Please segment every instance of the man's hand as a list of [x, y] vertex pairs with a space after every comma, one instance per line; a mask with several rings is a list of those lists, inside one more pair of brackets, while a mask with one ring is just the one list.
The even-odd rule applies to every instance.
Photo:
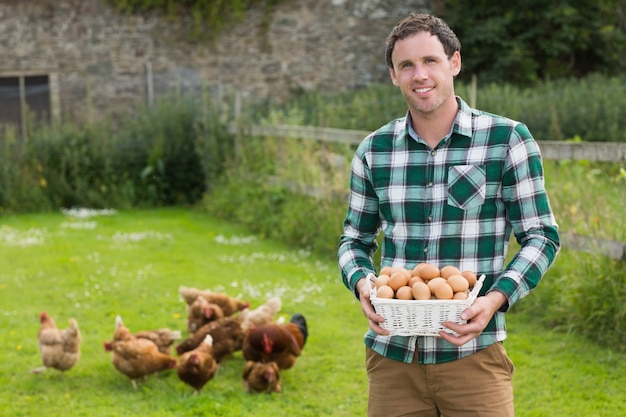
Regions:
[[461, 319], [467, 321], [466, 325], [452, 322], [443, 322], [443, 326], [456, 332], [458, 336], [453, 335], [444, 331], [440, 331], [440, 336], [449, 342], [455, 345], [460, 346], [479, 336], [491, 319], [495, 313], [506, 301], [506, 297], [501, 292], [493, 291], [484, 296], [477, 297], [473, 304], [462, 312]]
[[380, 316], [376, 313], [370, 300], [370, 294], [369, 281], [366, 277], [357, 281], [356, 287], [358, 292], [362, 310], [365, 316], [368, 320], [369, 326], [373, 331], [380, 335], [387, 335], [390, 333], [378, 324], [384, 322], [384, 318]]

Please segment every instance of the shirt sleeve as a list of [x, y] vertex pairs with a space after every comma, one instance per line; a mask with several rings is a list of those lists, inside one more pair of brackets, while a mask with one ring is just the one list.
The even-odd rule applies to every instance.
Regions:
[[362, 144], [355, 153], [352, 161], [351, 170], [349, 202], [338, 250], [338, 263], [344, 285], [353, 291], [357, 297], [356, 284], [361, 278], [365, 278], [368, 273], [375, 273], [373, 256], [378, 247], [376, 239], [380, 231], [380, 222], [378, 212], [379, 202], [371, 182], [371, 173], [367, 164], [364, 149], [366, 144]]
[[538, 145], [524, 124], [518, 124], [512, 132], [508, 156], [506, 160], [502, 186], [502, 196], [516, 240], [520, 246], [520, 250], [516, 253], [501, 275], [496, 279], [490, 291], [496, 290], [502, 292], [507, 298], [507, 302], [500, 311], [505, 311], [535, 288], [549, 267], [554, 261], [560, 248], [560, 243], [557, 224], [550, 205], [544, 182], [543, 164]]

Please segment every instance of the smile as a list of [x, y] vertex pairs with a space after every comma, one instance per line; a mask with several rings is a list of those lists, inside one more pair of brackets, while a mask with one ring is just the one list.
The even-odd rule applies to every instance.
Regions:
[[434, 88], [430, 87], [426, 87], [424, 88], [420, 88], [413, 90], [416, 92], [421, 94], [424, 93], [431, 91]]

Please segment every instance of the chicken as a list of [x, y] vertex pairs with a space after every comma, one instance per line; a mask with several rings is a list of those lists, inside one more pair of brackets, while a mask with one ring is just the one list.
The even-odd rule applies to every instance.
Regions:
[[138, 338], [142, 338], [150, 340], [157, 345], [159, 351], [165, 354], [170, 355], [171, 351], [171, 347], [175, 341], [181, 339], [182, 336], [180, 331], [176, 330], [171, 330], [167, 328], [162, 328], [155, 330], [148, 330], [136, 332], [135, 331], [134, 336]]
[[267, 300], [264, 304], [253, 310], [246, 308], [240, 312], [243, 318], [242, 327], [246, 332], [251, 325], [257, 326], [274, 321], [277, 314], [280, 310], [282, 306], [282, 302], [280, 297], [276, 296]]
[[282, 390], [282, 385], [280, 377], [280, 369], [276, 363], [276, 362], [263, 363], [261, 362], [247, 361], [243, 371], [243, 381], [244, 387], [247, 392], [265, 392], [270, 393], [275, 392], [280, 393]]
[[207, 335], [199, 346], [193, 350], [183, 353], [179, 359], [179, 364], [177, 368], [177, 373], [180, 380], [194, 389], [196, 395], [204, 386], [204, 385], [214, 377], [218, 368], [218, 364], [213, 355], [213, 339], [211, 335]]
[[290, 368], [294, 365], [296, 360], [305, 344], [308, 334], [307, 322], [302, 314], [294, 314], [288, 323], [269, 323], [258, 326], [251, 326], [245, 336], [242, 348], [244, 358], [249, 361], [261, 362], [264, 363], [275, 362], [281, 370]]
[[218, 305], [213, 303], [209, 303], [205, 297], [197, 297], [188, 307], [188, 315], [187, 324], [189, 333], [192, 334], [205, 324], [221, 318], [225, 316], [222, 308]]
[[104, 341], [104, 347], [106, 351], [112, 352], [112, 362], [115, 368], [121, 373], [130, 379], [134, 388], [137, 388], [136, 380], [140, 378], [145, 379], [149, 375], [168, 369], [172, 369], [176, 367], [177, 362], [176, 358], [160, 352], [156, 344], [149, 339], [135, 337], [123, 323], [121, 317], [117, 315], [116, 320], [116, 326], [113, 339], [111, 342]]
[[31, 370], [32, 373], [40, 373], [44, 371], [48, 368], [53, 368], [59, 370], [62, 374], [73, 367], [80, 360], [80, 346], [82, 338], [77, 322], [74, 318], [69, 319], [69, 327], [62, 330], [58, 329], [54, 320], [45, 311], [40, 314], [40, 328], [38, 334], [38, 343], [41, 355], [43, 366]]
[[237, 312], [249, 307], [249, 303], [230, 296], [224, 293], [215, 292], [208, 290], [201, 290], [193, 287], [179, 286], [179, 293], [188, 305], [190, 305], [200, 296], [204, 297], [209, 303], [213, 303], [219, 305], [222, 309], [225, 316], [230, 316]]
[[233, 317], [225, 317], [216, 321], [206, 324], [199, 329], [191, 336], [181, 342], [176, 348], [178, 354], [180, 355], [196, 348], [204, 339], [206, 335], [211, 335], [213, 339], [213, 355], [218, 363], [236, 351], [241, 350], [244, 337], [244, 332], [241, 326], [241, 319], [238, 315]]

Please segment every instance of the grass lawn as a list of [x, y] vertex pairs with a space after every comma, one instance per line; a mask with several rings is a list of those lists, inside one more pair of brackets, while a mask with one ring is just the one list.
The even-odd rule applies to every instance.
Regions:
[[[362, 337], [367, 327], [358, 304], [341, 283], [334, 258], [323, 259], [305, 251], [285, 246], [278, 242], [259, 240], [237, 226], [207, 217], [199, 211], [178, 209], [132, 211], [83, 217], [60, 213], [0, 218], [0, 323], [5, 335], [0, 341], [4, 359], [0, 364], [0, 409], [3, 415], [18, 416], [315, 416], [356, 416], [365, 414], [367, 388]], [[167, 327], [185, 332], [185, 304], [177, 294], [180, 285], [211, 289], [249, 300], [253, 309], [275, 294], [282, 297], [284, 318], [300, 311], [308, 320], [310, 337], [294, 368], [282, 372], [283, 394], [245, 394], [241, 377], [244, 361], [239, 351], [222, 364], [215, 378], [196, 396], [172, 371], [152, 376], [135, 391], [128, 379], [114, 369], [101, 343], [112, 338], [115, 316], [120, 314], [131, 331]], [[571, 335], [556, 333], [540, 328], [527, 315], [511, 314], [509, 318], [510, 337], [505, 346], [516, 365], [515, 382], [517, 415], [521, 417], [540, 416], [626, 416], [626, 357]], [[38, 316], [43, 309], [55, 318], [59, 327], [66, 327], [68, 318], [75, 317], [84, 336], [80, 363], [63, 375], [53, 369], [37, 376], [28, 370], [41, 365], [37, 344]]]

